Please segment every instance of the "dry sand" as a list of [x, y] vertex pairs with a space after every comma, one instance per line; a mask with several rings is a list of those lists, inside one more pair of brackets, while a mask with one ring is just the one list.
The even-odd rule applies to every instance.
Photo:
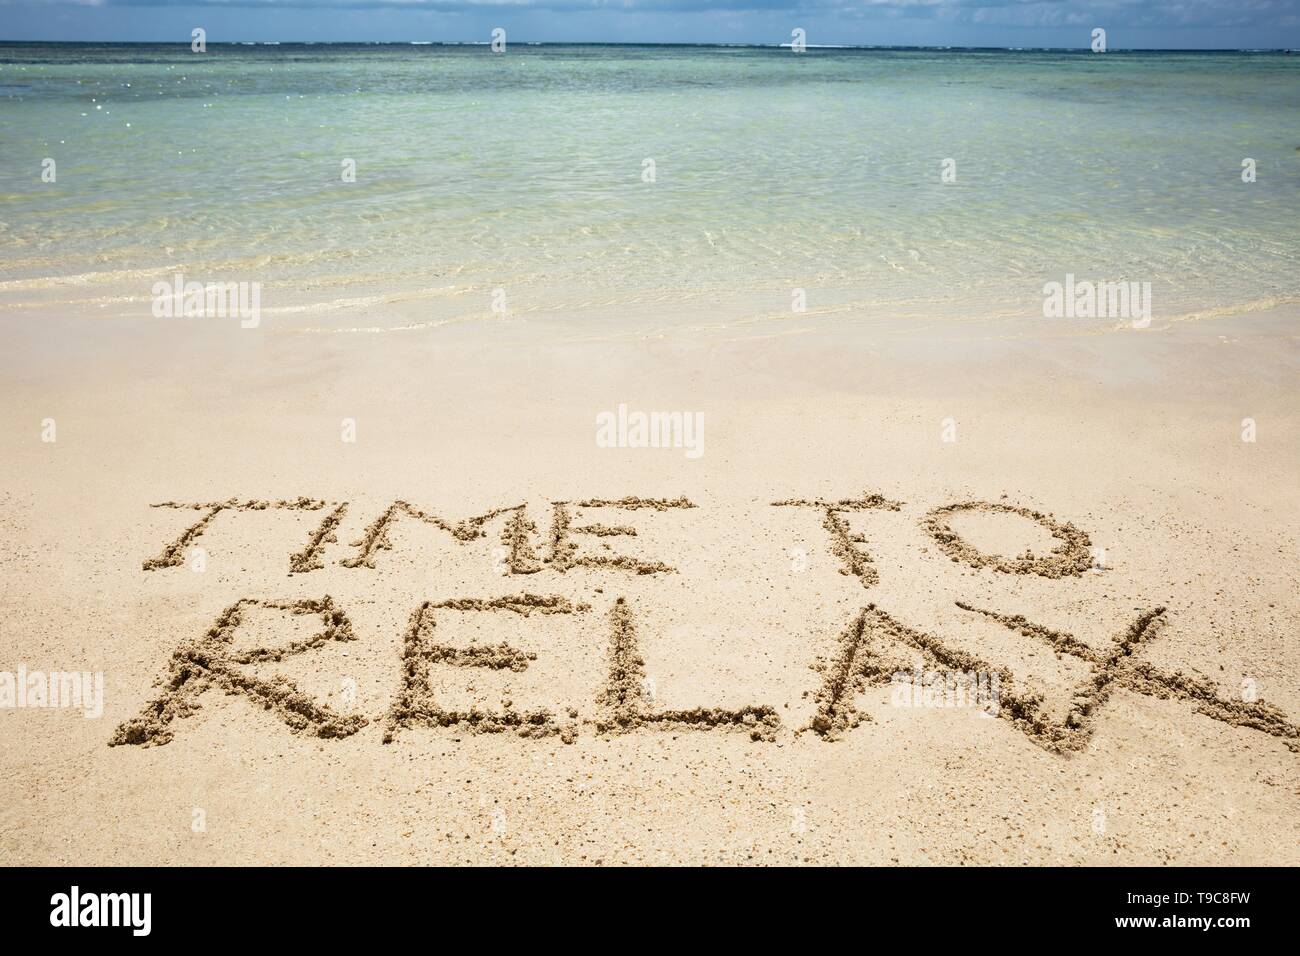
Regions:
[[[1294, 310], [1087, 335], [1059, 323], [805, 324], [615, 341], [518, 321], [378, 334], [310, 334], [272, 326], [247, 331], [218, 321], [8, 320], [0, 440], [0, 670], [102, 671], [106, 698], [98, 720], [64, 708], [0, 708], [0, 861], [13, 864], [420, 863], [1300, 864], [1299, 354]], [[704, 450], [596, 447], [595, 416], [618, 407], [704, 413]], [[890, 674], [911, 665], [999, 674], [999, 709], [898, 706]], [[57, 441], [42, 442], [42, 420], [55, 419]], [[341, 441], [343, 419], [355, 419], [356, 442]]]

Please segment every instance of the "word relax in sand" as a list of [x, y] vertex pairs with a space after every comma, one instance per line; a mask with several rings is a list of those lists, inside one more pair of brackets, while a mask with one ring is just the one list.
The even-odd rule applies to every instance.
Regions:
[[[896, 675], [919, 667], [948, 673], [997, 675], [997, 706], [993, 713], [1051, 752], [1067, 754], [1086, 747], [1100, 711], [1116, 689], [1193, 704], [1197, 713], [1224, 723], [1269, 734], [1300, 753], [1300, 728], [1270, 704], [1225, 698], [1206, 678], [1158, 668], [1140, 659], [1141, 650], [1159, 631], [1167, 615], [1161, 606], [1144, 611], [1107, 647], [1098, 649], [1072, 635], [1011, 615], [958, 602], [960, 610], [983, 617], [1086, 664], [1088, 675], [1072, 690], [1064, 719], [1052, 720], [1041, 695], [1018, 684], [1009, 668], [989, 663], [946, 639], [908, 626], [871, 602], [854, 614], [838, 637], [833, 654], [811, 662], [822, 678], [811, 720], [795, 730], [833, 741], [872, 718], [855, 707], [868, 688], [888, 686]], [[441, 727], [480, 733], [512, 732], [528, 739], [556, 735], [569, 744], [585, 733], [616, 735], [643, 729], [733, 729], [757, 741], [773, 741], [783, 726], [776, 706], [761, 704], [732, 708], [657, 709], [647, 686], [634, 605], [620, 596], [606, 610], [605, 676], [591, 718], [580, 718], [578, 705], [563, 708], [565, 717], [544, 708], [517, 711], [509, 701], [496, 710], [447, 708], [432, 692], [433, 669], [481, 668], [522, 672], [534, 666], [538, 656], [508, 644], [456, 646], [438, 638], [437, 621], [453, 613], [569, 615], [591, 613], [592, 607], [561, 596], [522, 593], [503, 597], [467, 597], [421, 602], [411, 613], [396, 662], [397, 686], [388, 710], [378, 715], [386, 743], [412, 727]], [[331, 739], [351, 736], [372, 722], [365, 714], [336, 712], [283, 676], [259, 676], [256, 666], [318, 651], [332, 643], [358, 640], [346, 610], [327, 596], [311, 600], [241, 599], [227, 607], [203, 636], [183, 643], [172, 655], [161, 693], [116, 729], [110, 745], [158, 745], [174, 739], [176, 721], [195, 715], [209, 690], [240, 696], [275, 714], [293, 731]], [[1003, 503], [963, 502], [930, 510], [921, 525], [951, 559], [1002, 572], [1062, 577], [1082, 574], [1091, 567], [1088, 535], [1038, 512]], [[520, 504], [453, 524], [397, 501], [368, 527], [346, 567], [372, 567], [376, 551], [392, 547], [386, 533], [397, 516], [412, 516], [447, 531], [461, 543], [485, 537], [484, 524], [504, 517], [505, 573], [526, 574], [584, 566], [647, 574], [670, 572], [668, 565], [634, 558], [578, 555], [571, 534], [635, 533], [634, 529], [571, 525], [573, 508], [695, 508], [687, 499], [625, 499], [554, 503], [548, 556], [539, 559], [529, 543], [534, 527]], [[947, 518], [963, 509], [1015, 513], [1044, 525], [1061, 543], [1048, 556], [1010, 559], [978, 552], [950, 530]], [[899, 510], [903, 504], [872, 494], [859, 499], [777, 501], [774, 506], [808, 508], [820, 513], [843, 570], [869, 588], [877, 579], [863, 536], [852, 533], [843, 515], [869, 509]], [[235, 639], [253, 608], [320, 618], [321, 630], [282, 645], [238, 650]], [[183, 552], [220, 512], [280, 507], [316, 511], [326, 504], [306, 498], [293, 501], [159, 505], [204, 510], [204, 516], [144, 566], [147, 571], [180, 564]], [[292, 572], [317, 570], [323, 545], [332, 540], [347, 503], [336, 506], [291, 563]]]
[[[1072, 636], [1023, 619], [959, 603], [960, 609], [986, 617], [1088, 664], [1090, 673], [1071, 693], [1068, 713], [1061, 722], [1049, 719], [1040, 694], [1019, 687], [1009, 668], [993, 665], [937, 636], [912, 628], [871, 603], [856, 613], [840, 635], [834, 655], [813, 662], [822, 675], [814, 717], [796, 732], [808, 731], [833, 741], [871, 718], [857, 711], [854, 701], [870, 687], [885, 687], [918, 656], [927, 668], [951, 672], [997, 675], [998, 701], [992, 715], [1006, 720], [1046, 750], [1065, 754], [1086, 747], [1100, 710], [1116, 688], [1150, 696], [1191, 702], [1199, 713], [1222, 722], [1271, 734], [1300, 753], [1300, 728], [1269, 704], [1225, 699], [1206, 679], [1155, 667], [1136, 656], [1162, 624], [1165, 608], [1146, 610], [1108, 648], [1096, 649]], [[534, 666], [538, 656], [508, 644], [455, 646], [438, 640], [438, 620], [449, 613], [584, 614], [593, 609], [563, 597], [527, 594], [422, 602], [411, 614], [396, 662], [397, 688], [390, 707], [380, 716], [387, 743], [405, 729], [420, 726], [498, 733], [509, 731], [531, 738], [558, 735], [569, 744], [585, 731], [611, 736], [641, 729], [735, 729], [758, 741], [773, 741], [782, 725], [777, 708], [769, 705], [658, 711], [649, 697], [634, 609], [625, 597], [616, 599], [607, 613], [606, 677], [595, 702], [596, 717], [580, 720], [578, 706], [566, 707], [567, 718], [542, 708], [522, 712], [507, 702], [499, 710], [446, 708], [432, 691], [434, 668], [482, 668], [522, 672]], [[255, 666], [309, 653], [333, 643], [358, 640], [346, 611], [327, 596], [320, 599], [287, 601], [244, 598], [227, 607], [203, 637], [183, 643], [172, 655], [162, 693], [117, 728], [110, 744], [162, 745], [173, 739], [175, 722], [199, 712], [201, 698], [211, 689], [242, 697], [275, 714], [292, 730], [325, 738], [348, 738], [371, 722], [364, 714], [338, 713], [282, 676], [258, 676]], [[313, 635], [284, 645], [237, 650], [235, 639], [252, 608], [272, 609], [291, 616], [316, 615], [323, 626]]]

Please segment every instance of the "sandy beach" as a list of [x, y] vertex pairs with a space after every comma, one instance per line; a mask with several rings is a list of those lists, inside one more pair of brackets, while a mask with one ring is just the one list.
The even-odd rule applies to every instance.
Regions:
[[[526, 29], [378, 36], [380, 15], [364, 6], [203, 7], [215, 19], [205, 41], [168, 5], [65, 8], [85, 29], [36, 7], [22, 43], [0, 27], [0, 618], [0, 865], [78, 865], [1300, 865], [1300, 232], [1300, 60], [1277, 49], [1291, 27], [1168, 28], [1192, 15], [1108, 7], [1111, 47], [1074, 5], [904, 6], [793, 27], [780, 11], [721, 10], [711, 21], [755, 36], [610, 34], [638, 42], [528, 43]], [[1132, 894], [1228, 892], [1190, 915], [1264, 918], [1233, 879], [1141, 884], [1126, 868], [1078, 898], [1086, 873], [1041, 886], [1095, 923], [1140, 913]], [[1034, 934], [1010, 884], [961, 873], [984, 893], [902, 887], [892, 872], [877, 880], [916, 908], [959, 895], [980, 920]], [[211, 895], [167, 876], [157, 887], [159, 919], [208, 921]], [[47, 23], [93, 41], [93, 24], [138, 15], [141, 43], [45, 42]], [[563, 33], [562, 11], [483, 5], [474, 17], [530, 15]], [[1041, 14], [1070, 22], [1013, 29], [959, 19]], [[582, 37], [632, 11], [575, 7]], [[443, 12], [380, 6], [426, 31]], [[220, 25], [285, 17], [242, 41]], [[43, 889], [21, 919], [59, 917]], [[874, 31], [898, 18], [919, 32], [885, 40]]]
[[[9, 864], [424, 863], [556, 864], [1298, 864], [1300, 801], [1297, 571], [1300, 567], [1296, 312], [1289, 308], [1090, 332], [1063, 321], [839, 322], [808, 316], [661, 337], [560, 334], [543, 322], [486, 319], [431, 331], [309, 333], [288, 323], [243, 331], [228, 321], [62, 317], [6, 321], [0, 429], [0, 657], [8, 671], [102, 673], [102, 714], [54, 706], [0, 707], [0, 854]], [[700, 414], [697, 448], [601, 447], [596, 420], [619, 409]], [[897, 675], [913, 669], [997, 677], [995, 706], [901, 692]]]

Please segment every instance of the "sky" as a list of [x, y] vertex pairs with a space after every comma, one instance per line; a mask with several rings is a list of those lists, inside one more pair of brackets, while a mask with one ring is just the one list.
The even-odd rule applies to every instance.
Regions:
[[722, 43], [789, 43], [792, 28], [805, 29], [808, 44], [1089, 47], [1092, 28], [1105, 28], [1108, 48], [1300, 48], [1300, 0], [209, 0], [0, 0], [0, 40], [153, 41], [188, 42], [192, 28], [204, 27], [209, 41], [489, 41], [493, 28], [504, 28], [510, 41]]

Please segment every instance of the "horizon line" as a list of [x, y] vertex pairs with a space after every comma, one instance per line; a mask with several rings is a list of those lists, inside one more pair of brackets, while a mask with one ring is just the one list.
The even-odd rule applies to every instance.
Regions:
[[[806, 50], [881, 50], [971, 52], [1024, 52], [1093, 53], [1088, 45], [1067, 47], [1045, 46], [973, 46], [949, 44], [918, 45], [914, 44], [806, 44]], [[207, 46], [434, 46], [452, 47], [489, 46], [491, 41], [478, 40], [207, 40]], [[574, 46], [697, 48], [787, 49], [792, 43], [724, 42], [584, 41], [540, 40], [509, 40], [511, 45], [535, 47]], [[1296, 47], [1131, 47], [1109, 47], [1105, 53], [1274, 53], [1291, 54], [1297, 52]], [[13, 40], [0, 38], [0, 45], [138, 46], [189, 47], [189, 39], [169, 40]]]

